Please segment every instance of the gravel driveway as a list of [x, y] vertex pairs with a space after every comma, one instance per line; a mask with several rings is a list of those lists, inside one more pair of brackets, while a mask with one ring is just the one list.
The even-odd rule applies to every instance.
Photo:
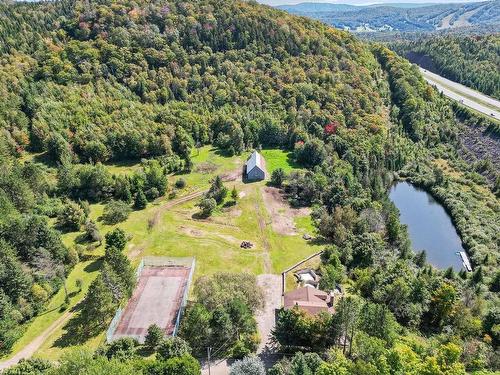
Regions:
[[257, 313], [256, 318], [258, 325], [258, 330], [261, 338], [261, 342], [257, 351], [258, 355], [264, 352], [272, 352], [272, 348], [270, 345], [270, 337], [271, 331], [274, 327], [275, 323], [275, 311], [281, 307], [281, 276], [272, 274], [262, 274], [257, 276], [257, 283], [264, 290], [265, 306], [262, 311]]

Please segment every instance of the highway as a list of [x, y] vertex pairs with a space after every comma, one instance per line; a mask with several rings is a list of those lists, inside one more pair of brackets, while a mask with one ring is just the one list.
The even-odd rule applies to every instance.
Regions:
[[454, 82], [429, 71], [419, 67], [420, 70], [425, 80], [432, 85], [436, 86], [438, 90], [446, 96], [459, 102], [464, 105], [484, 114], [490, 118], [494, 118], [500, 121], [500, 101], [492, 98], [458, 83]]

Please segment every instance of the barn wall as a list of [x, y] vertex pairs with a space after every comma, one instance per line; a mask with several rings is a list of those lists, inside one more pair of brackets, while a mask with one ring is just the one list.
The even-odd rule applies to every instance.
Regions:
[[256, 167], [255, 166], [252, 170], [247, 173], [247, 179], [250, 180], [261, 180], [265, 179], [265, 173], [260, 168]]

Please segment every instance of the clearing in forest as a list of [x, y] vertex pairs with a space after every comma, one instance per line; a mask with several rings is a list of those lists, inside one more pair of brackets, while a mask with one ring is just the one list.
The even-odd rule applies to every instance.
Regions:
[[[133, 211], [127, 220], [115, 225], [106, 225], [98, 220], [103, 211], [103, 204], [92, 204], [90, 218], [96, 223], [102, 235], [118, 226], [131, 237], [124, 251], [132, 261], [133, 266], [137, 266], [143, 257], [151, 256], [172, 257], [196, 257], [196, 270], [194, 278], [219, 272], [247, 272], [257, 275], [265, 273], [278, 274], [290, 265], [320, 250], [322, 245], [302, 239], [303, 233], [313, 233], [314, 228], [310, 217], [307, 213], [293, 210], [296, 214], [287, 219], [287, 227], [294, 228], [294, 234], [284, 234], [273, 225], [273, 211], [269, 211], [263, 192], [268, 189], [267, 180], [245, 184], [241, 178], [242, 167], [249, 154], [248, 152], [238, 156], [227, 157], [207, 145], [193, 151], [192, 158], [194, 165], [191, 173], [170, 176], [170, 191], [178, 179], [182, 178], [187, 184], [184, 188], [175, 190], [175, 196], [168, 195], [148, 204], [146, 209]], [[68, 289], [73, 293], [76, 278], [83, 280], [83, 291], [72, 298], [68, 307], [72, 309], [83, 296], [98, 272], [99, 258], [104, 252], [104, 244], [94, 249], [86, 250], [83, 256], [87, 260], [76, 265], [68, 276]], [[209, 188], [210, 182], [216, 175], [222, 175], [229, 193], [224, 203], [209, 218], [201, 219], [196, 215], [201, 194]], [[38, 316], [30, 324], [16, 347], [20, 348], [30, 342], [62, 315], [57, 308], [65, 301], [62, 289], [49, 304], [54, 309], [45, 315]], [[293, 163], [290, 152], [276, 149], [262, 150], [269, 176], [277, 168], [283, 168], [287, 174], [300, 168]], [[35, 355], [39, 357], [56, 360], [68, 349], [56, 344], [65, 334], [64, 327], [58, 327], [44, 342]], [[273, 210], [282, 218], [291, 209], [283, 198], [275, 196], [278, 202]], [[104, 330], [100, 335], [81, 343], [89, 348], [96, 348], [106, 340]], [[66, 246], [75, 246], [75, 241], [81, 233], [64, 233], [63, 238]], [[127, 168], [133, 169], [138, 168], [137, 164], [107, 166], [116, 172], [127, 174]], [[251, 241], [255, 246], [251, 249], [241, 249], [241, 241]], [[229, 192], [235, 187], [240, 197], [233, 203]]]

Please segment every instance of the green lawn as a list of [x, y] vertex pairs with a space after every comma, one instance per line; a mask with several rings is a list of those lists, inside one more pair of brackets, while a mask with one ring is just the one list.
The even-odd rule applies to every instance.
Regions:
[[261, 153], [265, 160], [266, 164], [266, 168], [269, 175], [277, 168], [282, 168], [286, 173], [290, 173], [291, 171], [300, 169], [300, 166], [295, 163], [292, 159], [292, 152], [288, 151], [284, 151], [279, 149], [264, 149]]
[[[102, 235], [117, 226], [126, 231], [131, 238], [125, 251], [135, 266], [144, 255], [183, 257], [194, 256], [197, 261], [195, 277], [222, 271], [230, 272], [273, 273], [279, 274], [286, 268], [320, 249], [320, 245], [314, 245], [302, 239], [302, 233], [313, 233], [314, 229], [309, 216], [296, 217], [297, 235], [281, 235], [272, 231], [271, 218], [265, 207], [261, 191], [265, 186], [265, 181], [245, 185], [240, 178], [225, 184], [230, 191], [234, 185], [242, 196], [234, 206], [222, 207], [209, 219], [197, 220], [192, 216], [199, 210], [196, 206], [198, 199], [192, 200], [168, 209], [161, 208], [170, 200], [166, 197], [160, 198], [143, 210], [132, 212], [126, 221], [115, 226], [105, 225], [97, 220], [104, 210], [101, 204], [91, 205], [91, 218], [97, 223]], [[193, 151], [194, 170], [188, 174], [170, 176], [171, 186], [179, 178], [183, 178], [187, 183], [185, 188], [175, 193], [177, 198], [194, 191], [206, 190], [213, 176], [233, 173], [240, 170], [249, 153], [227, 158], [208, 146]], [[13, 349], [17, 351], [42, 332], [64, 313], [58, 310], [64, 299], [64, 293], [61, 289], [52, 299], [47, 307], [47, 313], [34, 319]], [[79, 263], [69, 275], [67, 283], [70, 293], [76, 291], [75, 280], [82, 279], [84, 286], [82, 292], [73, 296], [70, 303], [70, 309], [83, 297], [89, 285], [96, 276], [98, 265], [96, 261], [87, 260]], [[269, 172], [279, 167], [289, 172], [298, 168], [290, 160], [289, 153], [279, 150], [263, 150]], [[65, 349], [53, 345], [64, 333], [64, 326], [49, 337], [36, 354], [41, 358], [58, 359]], [[135, 164], [123, 165], [107, 165], [115, 173], [129, 173], [127, 168], [136, 168]], [[83, 344], [94, 349], [104, 340], [104, 333]], [[72, 247], [78, 233], [70, 233], [62, 235], [66, 244]], [[240, 245], [243, 240], [251, 241], [255, 246], [250, 250], [241, 249]], [[103, 246], [85, 253], [97, 257], [103, 254]], [[148, 222], [156, 217], [154, 226], [148, 229]]]
[[104, 165], [109, 172], [116, 175], [131, 175], [140, 168], [140, 163], [136, 161], [123, 161], [125, 162], [113, 163], [108, 163], [104, 164]]

